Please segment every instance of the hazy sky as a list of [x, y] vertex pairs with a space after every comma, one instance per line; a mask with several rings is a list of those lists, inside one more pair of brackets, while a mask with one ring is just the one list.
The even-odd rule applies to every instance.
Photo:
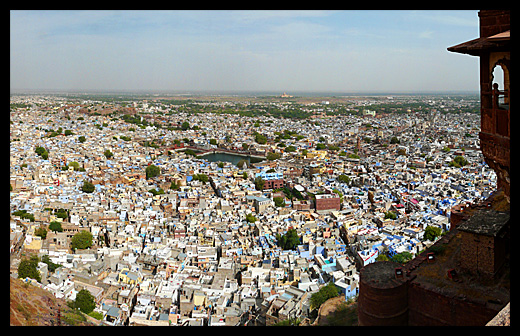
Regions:
[[339, 92], [384, 91], [388, 92], [478, 90], [478, 58], [449, 52], [445, 48], [480, 36], [477, 11], [303, 11], [10, 11], [10, 89], [87, 90], [237, 90], [294, 92], [299, 91], [335, 91]]

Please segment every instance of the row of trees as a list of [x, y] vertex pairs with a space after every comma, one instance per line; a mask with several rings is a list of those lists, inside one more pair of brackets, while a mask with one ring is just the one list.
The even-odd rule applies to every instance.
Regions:
[[75, 134], [70, 130], [65, 130], [64, 134], [63, 132], [63, 131], [61, 127], [56, 131], [52, 130], [48, 130], [52, 133], [47, 137], [55, 137], [59, 135], [63, 134], [66, 136], [70, 136]]
[[192, 176], [194, 181], [200, 181], [205, 184], [206, 183], [209, 181], [209, 177], [205, 174], [201, 174], [203, 173], [199, 174], [195, 174]]
[[48, 231], [43, 225], [35, 229], [35, 235], [41, 237], [42, 239], [46, 239], [47, 235], [47, 231], [60, 232], [64, 231], [63, 230], [63, 229], [60, 222], [56, 221], [51, 221], [48, 227]]
[[[53, 263], [50, 259], [48, 255], [44, 255], [41, 259], [38, 256], [34, 255], [30, 258], [22, 259], [18, 267], [18, 278], [31, 278], [41, 283], [41, 276], [38, 270], [38, 263], [42, 262], [48, 265], [48, 270], [53, 273], [57, 268], [61, 267], [61, 265]], [[82, 312], [86, 314], [92, 313], [96, 306], [95, 299], [93, 295], [88, 290], [82, 289], [76, 295], [75, 300], [67, 303], [68, 306], [74, 309], [78, 309]], [[95, 315], [95, 317], [99, 319], [103, 317]]]
[[[38, 270], [38, 264], [40, 261], [48, 265], [48, 270], [52, 272], [61, 265], [53, 263], [50, 259], [48, 255], [44, 255], [41, 259], [38, 256], [34, 255], [29, 258], [22, 259], [18, 266], [18, 278], [24, 278], [28, 277], [36, 280], [41, 283], [41, 276]], [[72, 250], [79, 249], [84, 249], [88, 248], [92, 246], [92, 234], [88, 231], [80, 231], [73, 236], [71, 240], [71, 246]], [[61, 230], [61, 225], [59, 227]]]
[[13, 212], [12, 215], [17, 216], [18, 216], [23, 219], [28, 219], [32, 222], [36, 221], [35, 220], [34, 215], [30, 213], [27, 212], [27, 210], [17, 210]]
[[[150, 165], [145, 168], [146, 177], [147, 179], [152, 178], [157, 176], [161, 174], [161, 169], [158, 167], [154, 165]], [[95, 188], [94, 184], [93, 184], [89, 181], [84, 181], [81, 190], [86, 193], [90, 193], [94, 192]], [[113, 154], [108, 150], [106, 150], [104, 154], [108, 158], [110, 158]], [[76, 166], [75, 169], [76, 171]]]

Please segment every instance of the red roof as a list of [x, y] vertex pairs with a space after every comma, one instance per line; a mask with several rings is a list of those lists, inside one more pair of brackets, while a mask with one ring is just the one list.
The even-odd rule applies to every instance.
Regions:
[[447, 50], [452, 52], [463, 53], [478, 56], [482, 50], [497, 49], [509, 48], [510, 40], [510, 30], [487, 37], [481, 37], [447, 48]]

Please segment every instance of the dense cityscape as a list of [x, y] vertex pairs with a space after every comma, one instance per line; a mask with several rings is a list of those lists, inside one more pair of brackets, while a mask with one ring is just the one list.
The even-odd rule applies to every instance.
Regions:
[[211, 326], [313, 324], [331, 283], [346, 305], [357, 300], [360, 268], [383, 259], [405, 264], [450, 231], [451, 210], [484, 200], [496, 190], [496, 174], [485, 162], [478, 143], [481, 122], [479, 95], [449, 94], [346, 96], [250, 95], [70, 94], [11, 94], [10, 104], [10, 275], [43, 289], [81, 309], [85, 297], [92, 301], [88, 315], [103, 325]]

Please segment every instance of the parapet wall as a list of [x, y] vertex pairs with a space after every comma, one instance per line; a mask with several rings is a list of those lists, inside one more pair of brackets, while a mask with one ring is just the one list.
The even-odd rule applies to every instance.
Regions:
[[470, 300], [464, 295], [442, 293], [438, 288], [427, 288], [418, 283], [410, 282], [408, 290], [408, 325], [413, 326], [483, 326], [495, 316], [499, 312], [495, 309], [488, 308], [485, 302]]
[[369, 264], [361, 270], [362, 275], [360, 276], [358, 304], [358, 321], [359, 325], [381, 326], [400, 326], [407, 325], [408, 313], [408, 293], [407, 282], [403, 275], [401, 278], [396, 278], [394, 270], [401, 265], [388, 261]]
[[510, 29], [510, 10], [481, 10], [478, 14], [480, 18], [480, 37], [486, 37], [491, 36]]
[[[460, 207], [451, 218], [453, 229], [440, 239], [431, 247], [405, 265], [389, 262], [376, 262], [363, 267], [360, 272], [358, 307], [358, 317], [359, 325], [372, 326], [390, 326], [399, 325], [422, 326], [483, 326], [496, 316], [509, 300], [508, 272], [484, 279], [483, 275], [475, 274], [462, 267], [461, 255], [466, 255], [466, 249], [471, 247], [474, 242], [468, 242], [466, 233], [457, 229], [479, 213], [489, 213], [489, 220], [492, 221], [495, 206], [502, 204], [503, 192], [498, 192], [481, 204]], [[506, 258], [505, 256], [492, 254], [484, 256], [489, 249], [483, 235], [479, 240], [483, 250], [480, 256], [480, 264], [493, 262], [494, 257]]]

